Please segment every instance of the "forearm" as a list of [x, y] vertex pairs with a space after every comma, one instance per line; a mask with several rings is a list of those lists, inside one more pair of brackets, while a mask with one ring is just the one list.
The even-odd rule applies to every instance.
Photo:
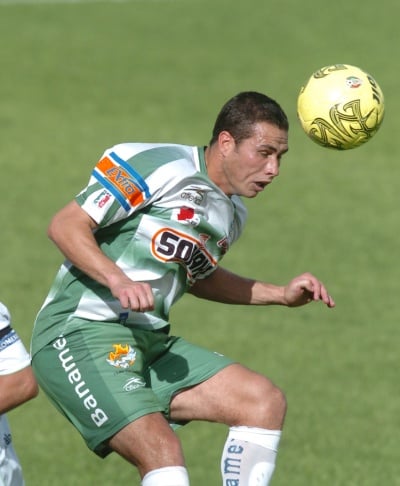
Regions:
[[30, 366], [22, 370], [8, 375], [0, 375], [0, 414], [5, 413], [30, 400], [38, 394], [38, 386]]
[[197, 297], [224, 303], [244, 305], [286, 305], [283, 286], [279, 286], [239, 276], [222, 268], [218, 268], [211, 276], [203, 280], [197, 282], [192, 288], [190, 292]]
[[321, 301], [329, 307], [334, 307], [335, 303], [323, 283], [310, 273], [306, 272], [294, 278], [286, 286], [281, 286], [242, 277], [219, 267], [211, 276], [203, 280], [200, 280], [192, 287], [191, 292], [195, 296], [206, 299], [231, 304], [254, 305], [284, 305], [290, 307], [296, 307], [304, 305], [314, 301]]

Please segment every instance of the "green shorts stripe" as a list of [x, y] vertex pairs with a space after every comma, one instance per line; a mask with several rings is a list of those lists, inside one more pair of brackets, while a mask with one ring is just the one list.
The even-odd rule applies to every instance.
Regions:
[[61, 336], [35, 354], [31, 362], [40, 386], [54, 404], [78, 430], [90, 448], [103, 458], [110, 452], [106, 443], [107, 439], [133, 420], [150, 413], [159, 411], [168, 419], [171, 398], [180, 391], [206, 380], [231, 363], [231, 359], [160, 331], [144, 331], [116, 323], [80, 321], [80, 326], [70, 333]]

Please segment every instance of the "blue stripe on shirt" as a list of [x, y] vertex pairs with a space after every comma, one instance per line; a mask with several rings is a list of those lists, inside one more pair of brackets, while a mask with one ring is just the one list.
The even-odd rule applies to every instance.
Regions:
[[119, 190], [104, 177], [98, 172], [95, 169], [92, 173], [92, 174], [113, 196], [117, 199], [123, 208], [127, 211], [131, 210], [131, 206], [122, 195]]
[[138, 184], [137, 184], [141, 191], [145, 193], [146, 198], [149, 198], [151, 196], [148, 185], [146, 183], [139, 173], [136, 172], [125, 160], [121, 158], [114, 152], [110, 152], [109, 155], [112, 158], [126, 170], [135, 180]]

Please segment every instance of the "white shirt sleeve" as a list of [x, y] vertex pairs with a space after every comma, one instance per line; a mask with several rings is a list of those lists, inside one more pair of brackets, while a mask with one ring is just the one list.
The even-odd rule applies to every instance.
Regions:
[[0, 340], [0, 375], [10, 374], [21, 370], [30, 365], [31, 361], [30, 356], [18, 335], [13, 329], [9, 333]]
[[7, 333], [0, 337], [0, 375], [7, 375], [21, 370], [29, 366], [31, 361], [30, 356], [18, 335], [10, 326], [10, 315], [8, 309], [0, 302], [0, 331], [10, 328]]

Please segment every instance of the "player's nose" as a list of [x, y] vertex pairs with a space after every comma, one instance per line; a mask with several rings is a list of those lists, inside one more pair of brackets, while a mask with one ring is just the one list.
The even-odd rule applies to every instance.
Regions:
[[266, 174], [271, 175], [275, 177], [279, 175], [280, 167], [279, 159], [276, 157], [270, 157], [266, 165], [265, 166], [265, 170]]

